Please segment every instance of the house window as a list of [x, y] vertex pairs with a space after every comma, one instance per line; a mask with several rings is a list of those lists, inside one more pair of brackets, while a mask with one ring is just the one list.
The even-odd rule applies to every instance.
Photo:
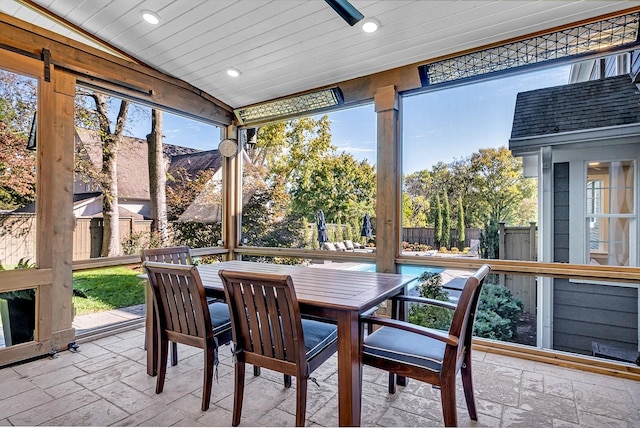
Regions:
[[630, 161], [612, 161], [608, 162], [588, 162], [586, 185], [586, 217], [587, 251], [590, 263], [607, 265], [624, 266], [636, 265], [630, 256], [636, 250], [631, 247], [631, 232], [635, 229], [632, 224], [635, 220], [634, 179], [634, 163]]

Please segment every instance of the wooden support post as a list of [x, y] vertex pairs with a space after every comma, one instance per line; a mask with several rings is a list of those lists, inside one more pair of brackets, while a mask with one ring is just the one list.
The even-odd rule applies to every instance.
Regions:
[[[60, 350], [67, 349], [68, 344], [74, 341], [75, 333], [72, 324], [74, 316], [72, 302], [73, 279], [72, 270], [74, 218], [73, 211], [74, 163], [74, 101], [76, 86], [76, 78], [68, 73], [59, 71], [51, 66], [53, 92], [53, 110], [42, 110], [49, 113], [52, 123], [46, 123], [42, 132], [38, 129], [38, 141], [42, 143], [44, 154], [39, 153], [42, 147], [38, 147], [41, 173], [48, 177], [47, 182], [41, 177], [37, 180], [40, 185], [38, 192], [45, 187], [50, 191], [45, 195], [49, 200], [43, 210], [38, 206], [38, 212], [46, 226], [42, 223], [38, 223], [38, 233], [42, 240], [49, 241], [47, 254], [38, 251], [40, 267], [52, 267], [52, 285], [51, 300], [42, 302], [51, 306], [51, 318], [42, 325], [50, 325], [54, 348]], [[41, 227], [51, 227], [50, 231], [42, 230]]]
[[399, 253], [399, 241], [401, 234], [401, 221], [399, 204], [401, 192], [401, 165], [402, 155], [399, 107], [399, 97], [395, 87], [391, 85], [378, 89], [374, 97], [375, 110], [377, 114], [377, 173], [376, 236], [376, 263], [378, 272], [396, 273], [395, 259]]
[[[232, 158], [223, 157], [223, 169], [222, 173], [223, 187], [222, 210], [223, 217], [223, 232], [222, 237], [225, 247], [230, 250], [231, 255], [238, 246], [238, 229], [239, 225], [238, 220], [238, 215], [242, 198], [242, 194], [239, 173], [241, 171], [242, 153], [241, 147], [239, 148], [238, 154]], [[233, 125], [228, 125], [226, 131], [226, 138], [235, 139], [240, 144], [237, 127]]]

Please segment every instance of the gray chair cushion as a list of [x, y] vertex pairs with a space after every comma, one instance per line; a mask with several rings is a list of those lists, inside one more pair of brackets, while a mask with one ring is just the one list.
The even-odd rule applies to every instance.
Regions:
[[[214, 335], [218, 335], [221, 332], [228, 329], [230, 331], [231, 327], [231, 323], [229, 309], [227, 303], [216, 302], [208, 305], [211, 320], [214, 333]], [[229, 342], [225, 340], [221, 343], [226, 343]]]
[[323, 349], [324, 347], [337, 339], [337, 328], [335, 325], [310, 319], [302, 319], [302, 327], [304, 332], [305, 348], [307, 359], [310, 359]]
[[363, 353], [385, 358], [386, 359], [429, 369], [436, 372], [440, 371], [446, 345], [443, 342], [413, 333], [388, 327], [381, 327], [369, 335], [364, 340]]

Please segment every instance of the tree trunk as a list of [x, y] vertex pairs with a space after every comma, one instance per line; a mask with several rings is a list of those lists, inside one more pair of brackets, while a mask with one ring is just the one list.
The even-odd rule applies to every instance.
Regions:
[[108, 112], [107, 95], [94, 92], [91, 95], [95, 101], [100, 130], [100, 137], [103, 145], [102, 150], [101, 186], [103, 194], [103, 239], [100, 257], [110, 257], [119, 256], [121, 247], [119, 225], [117, 169], [117, 156], [120, 139], [123, 134], [128, 112], [129, 102], [122, 99], [115, 126], [115, 132], [111, 132]]
[[102, 171], [104, 179], [103, 190], [103, 237], [101, 253], [101, 257], [109, 257], [118, 256], [120, 252], [118, 198], [117, 173], [117, 140], [109, 137], [109, 141], [104, 141], [103, 146], [103, 156]]
[[152, 126], [151, 133], [147, 135], [148, 150], [150, 205], [150, 217], [152, 221], [151, 227], [152, 233], [156, 233], [162, 246], [169, 245], [166, 197], [166, 185], [165, 162], [163, 154], [162, 137], [162, 112], [153, 108], [152, 113]]

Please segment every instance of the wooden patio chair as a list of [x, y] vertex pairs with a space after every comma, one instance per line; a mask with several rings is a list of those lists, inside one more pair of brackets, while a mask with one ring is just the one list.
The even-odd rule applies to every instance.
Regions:
[[[192, 259], [190, 254], [190, 250], [188, 246], [176, 246], [172, 247], [143, 249], [141, 252], [141, 256], [142, 262], [148, 261], [166, 263], [188, 265], [192, 265]], [[177, 344], [172, 343], [171, 361], [172, 367], [178, 364]], [[145, 336], [145, 344], [147, 339]]]
[[[409, 377], [440, 387], [444, 421], [445, 426], [457, 426], [456, 395], [455, 381], [457, 373], [461, 371], [463, 387], [468, 411], [472, 420], [477, 420], [477, 415], [472, 381], [471, 358], [471, 343], [474, 319], [482, 285], [491, 268], [487, 265], [483, 265], [467, 280], [457, 304], [414, 296], [399, 296], [393, 299], [394, 305], [392, 319], [373, 316], [362, 317], [361, 329], [370, 324], [383, 326], [363, 338], [362, 346], [363, 363], [389, 372], [389, 393], [396, 393], [396, 376]], [[403, 305], [408, 302], [434, 305], [454, 310], [452, 321], [448, 332], [419, 326], [395, 319], [400, 309], [399, 305]]]
[[219, 274], [222, 280], [231, 314], [233, 337], [236, 347], [234, 401], [232, 425], [238, 427], [241, 417], [244, 388], [245, 362], [283, 373], [287, 376], [297, 376], [296, 396], [296, 426], [305, 426], [307, 382], [311, 373], [337, 351], [337, 327], [332, 324], [310, 319], [302, 319], [292, 280], [289, 275], [255, 274], [221, 270]]
[[166, 373], [168, 346], [168, 340], [204, 349], [204, 373], [202, 403], [202, 411], [208, 410], [211, 393], [213, 374], [218, 362], [218, 343], [229, 344], [231, 337], [231, 326], [228, 305], [221, 303], [208, 304], [199, 274], [196, 266], [151, 262], [142, 263], [147, 271], [152, 288], [159, 327], [157, 331], [159, 347], [157, 364], [158, 368], [156, 390], [158, 394], [163, 391]]

